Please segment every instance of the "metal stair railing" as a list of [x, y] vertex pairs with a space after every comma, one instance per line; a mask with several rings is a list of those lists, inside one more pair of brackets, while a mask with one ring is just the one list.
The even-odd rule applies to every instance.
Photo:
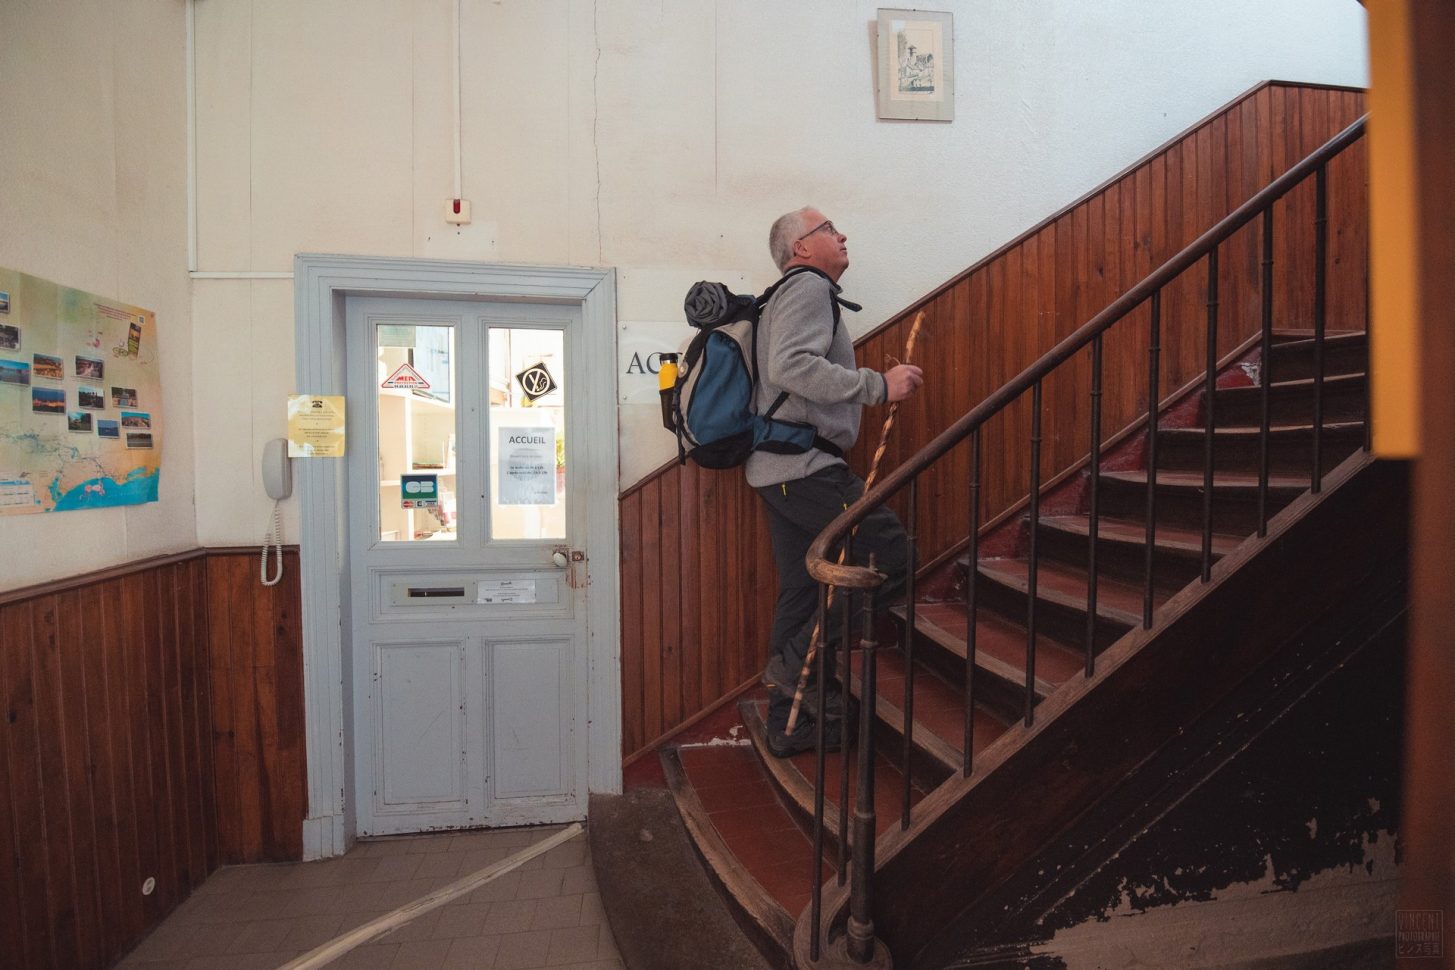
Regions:
[[[819, 629], [825, 629], [828, 589], [833, 586], [860, 594], [864, 612], [861, 648], [857, 796], [854, 812], [847, 949], [851, 959], [867, 964], [875, 953], [873, 913], [874, 832], [874, 741], [872, 723], [876, 708], [874, 594], [885, 578], [872, 567], [835, 561], [829, 553], [847, 544], [856, 525], [903, 490], [907, 490], [908, 567], [912, 578], [916, 556], [918, 476], [963, 441], [970, 439], [970, 517], [962, 777], [973, 768], [972, 728], [974, 705], [982, 426], [1028, 392], [1032, 395], [1024, 724], [1034, 721], [1042, 398], [1042, 381], [1081, 350], [1091, 345], [1090, 473], [1087, 620], [1085, 634], [1085, 676], [1094, 676], [1099, 515], [1098, 485], [1101, 442], [1102, 343], [1104, 332], [1150, 301], [1143, 629], [1152, 626], [1162, 290], [1204, 260], [1207, 266], [1206, 341], [1201, 582], [1211, 577], [1219, 245], [1261, 215], [1261, 372], [1257, 535], [1266, 536], [1268, 520], [1270, 397], [1272, 370], [1273, 204], [1311, 176], [1315, 178], [1313, 439], [1310, 490], [1321, 491], [1327, 240], [1327, 164], [1364, 135], [1367, 114], [1285, 172], [939, 434], [836, 518], [812, 543], [806, 557], [807, 570], [820, 584]], [[901, 828], [909, 828], [914, 684], [914, 586], [911, 578], [901, 645], [905, 660]], [[818, 961], [822, 942], [822, 860], [824, 767], [821, 718], [817, 766], [809, 953]], [[848, 773], [845, 742], [840, 805], [839, 884], [844, 885]], [[849, 676], [849, 596], [844, 596], [841, 672]], [[826, 678], [821, 666], [818, 683], [822, 693]], [[1366, 451], [1370, 424], [1366, 410]]]

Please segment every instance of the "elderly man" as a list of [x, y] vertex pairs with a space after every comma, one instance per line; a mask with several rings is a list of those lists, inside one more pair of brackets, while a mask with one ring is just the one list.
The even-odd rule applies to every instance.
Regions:
[[[885, 372], [856, 367], [851, 338], [839, 321], [838, 280], [849, 265], [846, 238], [822, 212], [810, 206], [779, 217], [770, 229], [770, 252], [785, 278], [763, 310], [756, 357], [759, 377], [755, 403], [761, 414], [787, 393], [773, 417], [809, 424], [839, 449], [847, 452], [857, 438], [863, 405], [908, 399], [924, 381], [921, 368], [903, 363]], [[771, 657], [763, 679], [771, 687], [767, 737], [773, 754], [784, 758], [813, 747], [816, 737], [816, 691], [810, 692], [791, 736], [785, 733], [791, 703], [816, 620], [817, 588], [803, 561], [809, 545], [828, 523], [863, 494], [864, 483], [841, 458], [817, 448], [798, 455], [755, 451], [746, 462], [746, 479], [766, 503], [780, 587], [771, 636]], [[878, 568], [889, 576], [882, 595], [892, 596], [903, 588], [907, 551], [906, 535], [893, 510], [880, 508], [861, 524], [853, 543], [854, 561], [864, 563], [872, 552]], [[825, 712], [827, 744], [837, 746], [842, 727], [843, 691], [830, 682]], [[840, 624], [832, 623], [825, 639], [831, 645]]]

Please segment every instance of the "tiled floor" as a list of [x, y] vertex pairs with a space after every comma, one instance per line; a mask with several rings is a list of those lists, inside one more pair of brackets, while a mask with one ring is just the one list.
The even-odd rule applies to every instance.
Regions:
[[[342, 858], [308, 863], [227, 867], [214, 874], [120, 965], [137, 970], [247, 970], [276, 967], [360, 925], [505, 858], [560, 830], [558, 826], [384, 839], [359, 843]], [[329, 968], [392, 968], [508, 970], [548, 967], [570, 970], [622, 970], [623, 965], [602, 909], [584, 833], [503, 876], [339, 958]]]

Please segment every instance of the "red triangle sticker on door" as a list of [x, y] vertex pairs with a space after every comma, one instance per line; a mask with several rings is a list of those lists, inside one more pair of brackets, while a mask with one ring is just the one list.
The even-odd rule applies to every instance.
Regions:
[[382, 383], [382, 388], [407, 388], [428, 389], [430, 385], [409, 363], [402, 363], [389, 378]]

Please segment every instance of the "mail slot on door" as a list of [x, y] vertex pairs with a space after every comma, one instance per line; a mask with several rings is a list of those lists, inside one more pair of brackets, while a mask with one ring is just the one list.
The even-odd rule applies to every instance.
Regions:
[[399, 577], [386, 579], [389, 607], [412, 609], [453, 609], [460, 607], [556, 606], [560, 603], [559, 573], [544, 573], [463, 576], [458, 574], [439, 577]]

